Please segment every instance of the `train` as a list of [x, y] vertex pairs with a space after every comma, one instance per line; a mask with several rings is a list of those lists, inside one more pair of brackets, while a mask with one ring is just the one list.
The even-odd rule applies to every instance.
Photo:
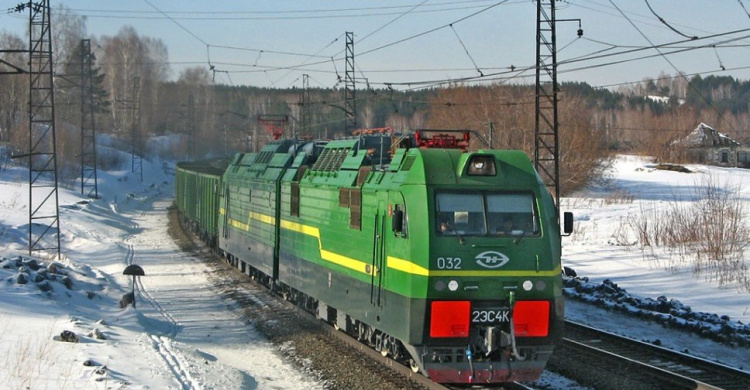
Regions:
[[220, 163], [205, 161], [177, 163], [175, 185], [175, 205], [183, 221], [233, 267], [337, 328], [433, 380], [444, 384], [483, 384], [538, 380], [563, 333], [564, 307], [562, 292], [561, 237], [572, 232], [573, 216], [569, 213], [559, 214], [552, 196], [523, 151], [486, 149], [469, 150], [469, 131], [459, 134], [421, 130], [396, 135], [391, 129], [375, 129], [337, 140], [274, 140], [255, 153], [240, 153]]

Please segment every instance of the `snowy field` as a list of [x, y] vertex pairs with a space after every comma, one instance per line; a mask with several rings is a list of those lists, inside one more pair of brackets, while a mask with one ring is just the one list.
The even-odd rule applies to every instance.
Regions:
[[[19, 271], [15, 259], [20, 255], [27, 256], [28, 196], [28, 171], [12, 168], [0, 173], [0, 255], [3, 259], [0, 271], [0, 376], [4, 380], [0, 388], [17, 389], [169, 389], [276, 389], [323, 388], [320, 384], [309, 380], [297, 365], [284, 360], [277, 348], [260, 337], [235, 309], [211, 287], [206, 275], [207, 269], [200, 261], [184, 256], [167, 233], [167, 209], [173, 198], [173, 170], [159, 162], [144, 162], [144, 182], [129, 172], [99, 172], [99, 199], [89, 203], [74, 191], [60, 190], [60, 216], [64, 259], [58, 262], [56, 273], [45, 272], [54, 279], [35, 283], [36, 275], [45, 273], [31, 264], [23, 266], [31, 280], [24, 285], [17, 282]], [[141, 280], [144, 289], [136, 299], [137, 308], [119, 309], [120, 297], [131, 290], [131, 278], [122, 274], [129, 261], [142, 266], [146, 274]], [[80, 337], [77, 343], [55, 341], [65, 329]], [[63, 285], [63, 273], [72, 281], [72, 290]], [[44, 293], [37, 285], [48, 283], [53, 289]]]
[[[199, 260], [183, 255], [167, 233], [167, 209], [173, 198], [172, 165], [144, 161], [144, 181], [128, 171], [99, 172], [99, 200], [88, 202], [74, 190], [60, 189], [60, 218], [64, 258], [50, 269], [51, 262], [39, 258], [35, 264], [27, 258], [28, 210], [28, 172], [14, 166], [0, 173], [0, 351], [1, 388], [62, 389], [120, 388], [137, 389], [202, 389], [221, 388], [276, 389], [323, 388], [324, 384], [308, 378], [301, 368], [283, 358], [276, 347], [262, 339], [231, 304], [214, 291], [206, 275], [207, 269]], [[646, 210], [665, 209], [679, 201], [683, 205], [701, 202], [696, 189], [709, 177], [750, 208], [750, 170], [689, 166], [695, 173], [655, 170], [647, 161], [633, 157], [619, 157], [610, 171], [606, 182], [563, 200], [563, 210], [576, 213], [575, 234], [563, 240], [563, 263], [596, 287], [607, 279], [641, 300], [663, 296], [671, 302], [678, 300], [693, 311], [728, 316], [731, 324], [750, 323], [750, 294], [735, 282], [722, 284], [704, 274], [695, 275], [684, 253], [679, 261], [669, 260], [670, 251], [663, 248], [641, 250], [627, 222]], [[694, 334], [667, 329], [656, 323], [571, 299], [565, 313], [572, 319], [664, 345], [750, 369], [750, 349], [710, 341]], [[146, 274], [141, 280], [143, 289], [137, 297], [137, 308], [119, 309], [118, 300], [131, 289], [131, 279], [121, 273], [131, 261], [142, 266]], [[78, 335], [78, 343], [56, 341], [66, 329]], [[25, 284], [19, 283], [19, 274], [28, 279]], [[744, 253], [744, 265], [750, 257]]]
[[[738, 210], [744, 212], [744, 233], [750, 232], [750, 170], [699, 165], [686, 165], [690, 173], [654, 169], [655, 165], [640, 157], [619, 156], [608, 173], [606, 182], [561, 201], [563, 210], [575, 212], [575, 233], [563, 240], [563, 265], [571, 267], [580, 275], [589, 277], [592, 282], [610, 279], [630, 292], [646, 297], [666, 296], [671, 299], [676, 299], [696, 310], [727, 315], [746, 324], [750, 324], [750, 292], [741, 284], [734, 281], [722, 284], [706, 272], [695, 275], [690, 253], [685, 254], [666, 248], [640, 248], [633, 226], [643, 226], [632, 221], [644, 221], [643, 215], [660, 218], [663, 212], [676, 209], [689, 214], [698, 202], [704, 202], [708, 191], [720, 192], [712, 198], [736, 204]], [[746, 268], [750, 267], [750, 247], [747, 248], [749, 236], [745, 235], [743, 245], [748, 251], [739, 253]], [[696, 226], [699, 233], [705, 228], [708, 232], [709, 226]], [[660, 221], [650, 220], [651, 226]]]

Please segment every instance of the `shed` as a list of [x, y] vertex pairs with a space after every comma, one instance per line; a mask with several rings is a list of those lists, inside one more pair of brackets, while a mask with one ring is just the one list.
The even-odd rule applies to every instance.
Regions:
[[688, 158], [694, 162], [714, 165], [727, 166], [738, 166], [738, 150], [741, 145], [727, 135], [718, 131], [705, 123], [700, 123], [701, 124], [687, 136], [678, 142], [681, 146], [686, 147]]

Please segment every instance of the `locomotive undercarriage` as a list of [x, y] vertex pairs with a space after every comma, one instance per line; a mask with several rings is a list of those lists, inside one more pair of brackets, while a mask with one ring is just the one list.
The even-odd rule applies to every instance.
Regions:
[[400, 340], [359, 321], [353, 319], [349, 316], [287, 285], [274, 285], [272, 278], [230, 254], [226, 252], [225, 257], [227, 262], [249, 277], [265, 286], [296, 306], [327, 322], [338, 330], [342, 331], [373, 348], [384, 356], [389, 356], [393, 359], [409, 366], [415, 373], [419, 371], [419, 365], [411, 356]]

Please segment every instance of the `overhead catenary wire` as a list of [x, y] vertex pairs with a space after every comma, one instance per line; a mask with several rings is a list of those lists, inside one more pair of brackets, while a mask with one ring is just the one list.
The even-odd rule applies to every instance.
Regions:
[[742, 1], [743, 0], [738, 0], [739, 5], [741, 6], [746, 15], [750, 18], [750, 14]]
[[[307, 19], [322, 19], [385, 16], [403, 14], [400, 9], [413, 8], [412, 4], [411, 5], [391, 6], [305, 10], [264, 11], [169, 11], [169, 18], [183, 20], [284, 20]], [[168, 17], [160, 12], [125, 10], [72, 9], [72, 11], [84, 13], [88, 17], [118, 19], [140, 19], [144, 20], [161, 19]], [[487, 3], [493, 0], [474, 0], [470, 1], [448, 2], [428, 4], [422, 8], [435, 8], [416, 11], [418, 13], [426, 13], [449, 12], [470, 9], [475, 9], [485, 7], [481, 4], [475, 5], [465, 5], [472, 3]], [[197, 15], [219, 15], [217, 16], [195, 16]], [[156, 13], [162, 16], [149, 16]], [[317, 13], [320, 15], [304, 15]], [[372, 12], [381, 10], [385, 12]]]
[[475, 12], [458, 19], [450, 23], [439, 26], [417, 34], [412, 35], [408, 37], [400, 39], [396, 41], [382, 45], [366, 51], [359, 53], [359, 56], [365, 55], [389, 47], [426, 35], [464, 21], [487, 11], [500, 5], [508, 2], [510, 0], [503, 0], [481, 9], [481, 10]]
[[663, 24], [669, 28], [669, 29], [682, 36], [689, 39], [696, 39], [699, 37], [695, 36], [690, 36], [683, 33], [673, 27], [660, 16], [656, 13], [649, 3], [648, 0], [644, 0], [647, 6], [654, 16]]
[[483, 72], [482, 72], [474, 59], [469, 52], [468, 49], [459, 35], [453, 26], [453, 24], [450, 24], [450, 27], [453, 32], [458, 39], [466, 54], [471, 61], [480, 76], [484, 76]]
[[[705, 97], [697, 87], [685, 77], [681, 75], [687, 83], [690, 89], [692, 89], [715, 111], [718, 116], [720, 121], [725, 122], [728, 126], [729, 124], [726, 118], [722, 114], [712, 103], [709, 99]], [[653, 44], [646, 34], [643, 33], [640, 28], [623, 14], [630, 23], [643, 38], [646, 39], [653, 47]], [[679, 77], [679, 70], [674, 64], [667, 56], [663, 55], [659, 48], [654, 48], [677, 73]], [[614, 4], [613, 0], [609, 0], [612, 5], [619, 10], [621, 10]]]
[[[321, 55], [313, 58], [320, 58], [321, 62], [315, 61], [309, 61], [303, 66], [296, 65], [288, 66], [276, 66], [270, 61], [265, 61], [270, 58], [265, 55], [273, 53], [262, 48], [255, 49], [251, 48], [237, 48], [235, 49], [256, 51], [257, 55], [246, 63], [238, 64], [231, 64], [231, 60], [223, 63], [213, 61], [223, 56], [214, 50], [222, 46], [209, 43], [207, 46], [207, 59], [210, 64], [222, 65], [221, 71], [229, 73], [253, 73], [262, 72], [273, 77], [278, 76], [279, 73], [272, 73], [281, 70], [289, 73], [295, 71], [304, 71], [321, 75], [338, 73], [335, 68], [337, 59], [333, 57], [325, 55]], [[513, 73], [514, 70], [527, 69], [522, 64], [516, 67], [482, 67], [474, 66], [474, 71], [478, 70], [484, 73], [485, 78], [481, 76], [472, 78], [451, 77], [442, 79], [438, 78], [426, 81], [434, 83], [436, 81], [442, 82], [442, 85], [455, 82], [476, 82], [480, 83], [501, 81], [516, 80], [523, 79], [526, 73]], [[381, 85], [390, 85], [394, 86], [399, 84], [386, 79], [383, 82], [383, 77], [373, 77], [374, 73], [384, 74], [391, 72], [407, 73], [422, 71], [426, 71], [423, 69], [393, 69], [385, 70], [379, 69], [371, 70], [361, 64], [367, 64], [363, 62], [358, 62], [357, 65], [359, 71], [365, 80], [357, 80], [362, 81], [366, 84], [369, 82], [372, 86]], [[603, 61], [600, 65], [594, 64], [590, 64], [587, 66], [578, 66], [572, 67], [573, 63], [564, 64], [566, 68], [561, 71], [568, 74], [573, 72], [587, 70], [596, 67], [608, 66], [630, 61], [636, 61], [640, 59], [651, 58], [649, 57], [640, 57], [633, 59], [626, 59], [623, 61]], [[722, 52], [720, 57], [718, 55], [718, 49], [725, 47], [730, 47], [725, 43], [718, 43], [714, 46], [706, 45], [698, 47], [692, 46], [686, 48], [686, 50], [695, 50], [703, 48], [709, 48], [716, 54], [721, 66], [724, 66], [722, 59], [730, 60], [727, 58], [721, 58], [725, 56], [726, 51]], [[437, 3], [427, 3], [421, 1], [407, 6], [393, 7], [392, 10], [398, 11], [397, 15], [402, 15], [404, 11], [414, 10], [412, 12], [418, 11], [415, 6], [424, 5], [425, 7], [433, 5]], [[471, 5], [481, 4], [483, 8], [478, 11], [501, 4], [495, 1], [490, 4], [485, 1], [473, 1]], [[568, 7], [577, 6], [587, 7], [584, 3], [595, 4], [592, 1], [580, 0], [571, 3]], [[620, 50], [613, 48], [597, 54], [607, 54], [611, 51], [613, 56], [621, 55], [625, 56], [629, 54], [622, 54]], [[326, 69], [324, 67], [316, 69], [315, 65], [328, 62], [332, 62], [333, 67]], [[607, 57], [597, 57], [591, 56], [591, 59], [580, 58], [581, 61], [595, 62], [595, 61], [604, 59]], [[456, 68], [452, 69], [446, 66], [448, 72], [464, 72], [469, 69]], [[401, 84], [416, 85], [420, 85], [420, 80], [415, 81], [407, 81]], [[185, 14], [188, 12], [180, 13], [170, 12], [166, 15], [176, 19], [175, 15]], [[281, 53], [296, 54], [310, 56], [310, 54], [279, 51]], [[464, 47], [464, 51], [467, 51], [462, 36], [457, 36]], [[368, 7], [349, 7], [353, 10], [360, 10]], [[162, 14], [161, 10], [154, 11], [148, 11], [152, 14]], [[444, 26], [452, 27], [455, 35], [458, 28], [454, 28], [450, 23]], [[665, 50], [664, 54], [669, 55], [678, 53]], [[670, 24], [675, 27], [679, 28], [679, 24], [673, 23], [670, 19]], [[471, 55], [472, 64], [477, 65], [475, 58]], [[598, 11], [604, 8], [600, 4], [596, 4]], [[285, 11], [269, 11], [269, 13], [282, 13]], [[459, 2], [443, 2], [442, 4], [454, 4]], [[370, 33], [366, 37], [375, 33], [380, 30], [377, 29]], [[362, 52], [357, 54], [360, 57], [368, 52]], [[627, 12], [628, 17], [634, 15], [634, 13]], [[656, 22], [653, 17], [649, 16], [650, 20]], [[200, 39], [201, 38], [198, 33], [194, 35]], [[627, 46], [621, 45], [616, 47], [622, 48]], [[441, 71], [445, 72], [446, 70], [437, 70], [436, 68], [435, 72]], [[741, 0], [739, 0], [740, 5], [744, 7]], [[233, 13], [237, 13], [228, 11], [225, 14]], [[147, 2], [147, 4], [156, 3], [151, 0], [151, 3]], [[510, 3], [512, 2], [506, 1], [500, 3]], [[422, 83], [421, 85], [434, 85]], [[638, 17], [644, 17], [644, 15], [638, 15]], [[511, 1], [515, 4], [520, 2]], [[306, 12], [311, 10], [300, 10]], [[381, 7], [371, 7], [375, 9]], [[606, 9], [612, 9], [611, 6]], [[206, 12], [207, 15], [212, 12]], [[385, 27], [381, 25], [380, 29]], [[460, 34], [463, 35], [463, 29]], [[465, 41], [467, 44], [471, 41]], [[389, 23], [393, 23], [392, 19]], [[647, 46], [644, 50], [648, 50]], [[575, 43], [575, 40], [570, 43]], [[200, 65], [200, 62], [195, 63]], [[210, 40], [203, 40], [208, 42]], [[363, 76], [367, 74], [368, 77]], [[567, 44], [563, 49], [568, 46]], [[732, 47], [738, 47], [739, 45]], [[240, 69], [236, 68], [243, 67]]]
[[[489, 77], [483, 79], [480, 75], [479, 78], [474, 77], [458, 78], [453, 77], [440, 80], [414, 81], [409, 81], [397, 83], [390, 81], [379, 82], [368, 79], [367, 81], [371, 83], [375, 83], [379, 85], [411, 85], [433, 86], [437, 83], [443, 84], [454, 82], [466, 82], [486, 80], [508, 80], [506, 72], [492, 72], [494, 73], [484, 75]], [[592, 54], [599, 54], [586, 57], [576, 58], [575, 61], [591, 61], [609, 56], [625, 55], [629, 52], [621, 50], [615, 50], [618, 46], [613, 44], [613, 47], [601, 50]], [[634, 59], [629, 59], [622, 61], [615, 61], [598, 65], [593, 65], [589, 67], [581, 67], [573, 69], [565, 70], [566, 74], [577, 70], [590, 69], [593, 67], [597, 67], [613, 65], [620, 63], [646, 58], [649, 57], [641, 57]], [[380, 48], [398, 43], [408, 39], [428, 33], [436, 29], [432, 29], [392, 43], [380, 47]], [[686, 47], [685, 51], [708, 47], [712, 47], [711, 44], [697, 47], [693, 46]], [[389, 71], [378, 70], [372, 71], [360, 68], [360, 73], [369, 72], [377, 72], [381, 73]], [[653, 47], [631, 47], [635, 51], [652, 49]], [[326, 62], [330, 61], [333, 65], [334, 69], [333, 71], [337, 73], [335, 65], [336, 60], [331, 56]], [[701, 38], [715, 38], [728, 33], [709, 35]], [[665, 47], [671, 45], [673, 46], [679, 43], [683, 43], [686, 41], [679, 41], [664, 45]], [[359, 57], [363, 55], [378, 49], [378, 48], [359, 53]], [[389, 72], [407, 72], [408, 70], [393, 69]], [[301, 68], [293, 66], [283, 68], [292, 70]], [[720, 47], [726, 44], [727, 40], [723, 43], [717, 43], [716, 46]], [[449, 23], [441, 27], [452, 27]], [[307, 65], [315, 65], [318, 63], [309, 63]], [[501, 3], [496, 3], [491, 6], [499, 5]], [[522, 69], [526, 67], [519, 67], [515, 69]], [[270, 67], [266, 70], [271, 71], [272, 67]], [[319, 70], [316, 72], [325, 73]], [[664, 54], [673, 54], [671, 52]], [[240, 70], [235, 72], [244, 72]], [[501, 69], [496, 67], [493, 69]]]
[[[674, 45], [694, 41], [690, 40], [682, 40], [665, 44], [637, 47], [619, 51], [606, 53], [599, 51], [592, 54], [566, 60], [558, 61], [559, 73], [569, 73], [614, 65], [657, 57], [662, 57], [694, 50], [711, 48], [715, 45], [721, 48], [722, 44], [750, 38], [750, 34], [738, 37], [729, 38], [716, 44], [709, 43], [677, 49], [667, 52], [661, 52], [660, 48], [669, 48]], [[520, 77], [529, 70], [534, 69], [534, 64], [512, 68], [508, 71], [496, 72], [482, 76], [470, 76], [457, 78], [395, 82], [385, 81], [382, 85], [407, 86], [413, 89], [434, 87], [447, 84], [482, 81], [488, 82], [497, 81], [506, 81]], [[573, 68], [564, 69], [564, 66], [576, 63], [641, 52], [652, 49], [657, 50], [657, 54], [652, 54], [636, 57]], [[696, 41], [704, 40], [746, 32], [750, 32], [750, 28], [700, 37]], [[516, 70], [520, 72], [510, 77], [506, 76]]]

